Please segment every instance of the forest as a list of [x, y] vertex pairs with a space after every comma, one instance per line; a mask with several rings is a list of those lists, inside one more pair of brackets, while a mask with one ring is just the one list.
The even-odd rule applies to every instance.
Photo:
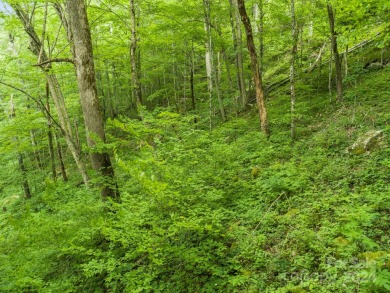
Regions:
[[0, 292], [262, 292], [293, 293], [390, 292], [390, 0], [161, 0], [0, 0], [0, 181]]

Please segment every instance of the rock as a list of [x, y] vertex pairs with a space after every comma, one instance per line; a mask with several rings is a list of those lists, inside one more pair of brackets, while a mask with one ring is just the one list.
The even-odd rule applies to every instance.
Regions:
[[379, 147], [383, 139], [383, 131], [379, 130], [371, 130], [362, 136], [358, 138], [356, 142], [351, 146], [347, 148], [346, 152], [350, 154], [354, 154], [356, 155], [361, 154], [372, 151], [373, 150]]
[[382, 67], [384, 67], [382, 63], [378, 62], [374, 62], [370, 64], [365, 68], [368, 69], [370, 71], [374, 71], [379, 70], [384, 68]]

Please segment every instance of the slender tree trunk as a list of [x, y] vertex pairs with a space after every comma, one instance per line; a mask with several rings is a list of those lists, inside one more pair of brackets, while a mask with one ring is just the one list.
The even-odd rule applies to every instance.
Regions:
[[30, 199], [32, 196], [30, 188], [28, 182], [27, 175], [27, 171], [24, 163], [23, 156], [20, 152], [18, 155], [18, 161], [19, 167], [21, 171], [22, 177], [22, 185], [25, 197], [25, 198]]
[[[53, 180], [56, 181], [57, 177], [54, 148], [53, 139], [52, 124], [51, 117], [47, 117], [47, 127], [48, 125], [47, 133], [49, 145], [49, 150], [51, 166], [52, 172]], [[46, 84], [46, 109], [50, 114], [49, 95], [49, 88], [47, 82]]]
[[[190, 90], [192, 109], [193, 113], [196, 114], [196, 103], [194, 86], [194, 82], [195, 66], [195, 55], [193, 42], [192, 40], [191, 51], [191, 58], [190, 63], [191, 61], [190, 76]], [[194, 123], [197, 123], [197, 119], [196, 116], [194, 119]]]
[[232, 13], [231, 18], [232, 31], [233, 37], [233, 41], [235, 45], [236, 59], [238, 86], [240, 94], [240, 100], [243, 107], [248, 103], [248, 100], [246, 92], [246, 86], [244, 74], [243, 59], [243, 54], [242, 35], [240, 17], [239, 13], [238, 8], [237, 0], [229, 0], [231, 8]]
[[203, 0], [204, 8], [204, 27], [206, 35], [205, 46], [206, 50], [205, 54], [206, 70], [207, 81], [209, 101], [209, 108], [210, 130], [212, 130], [212, 98], [213, 88], [212, 65], [213, 67], [212, 60], [213, 59], [212, 52], [212, 41], [211, 36], [210, 13], [210, 0]]
[[290, 78], [291, 100], [291, 138], [294, 139], [295, 137], [296, 120], [295, 117], [295, 102], [296, 98], [295, 85], [295, 62], [297, 53], [298, 33], [297, 24], [295, 14], [295, 0], [291, 0], [290, 3], [291, 20], [292, 38], [293, 43], [292, 48], [291, 54], [290, 69]]
[[106, 88], [107, 98], [107, 107], [106, 112], [108, 113], [108, 117], [112, 119], [113, 117], [114, 119], [114, 113], [113, 98], [115, 97], [112, 93], [111, 84], [111, 80], [109, 72], [109, 68], [110, 68], [108, 61], [105, 61], [105, 78], [106, 84], [107, 90]]
[[54, 134], [55, 142], [56, 140], [57, 152], [58, 158], [60, 165], [61, 173], [64, 181], [68, 181], [68, 179], [64, 162], [63, 158], [62, 149], [60, 142], [56, 134]]
[[251, 58], [251, 62], [256, 93], [256, 99], [258, 107], [261, 129], [265, 134], [267, 136], [269, 136], [268, 118], [267, 113], [262, 85], [261, 77], [261, 73], [259, 69], [257, 56], [256, 49], [254, 43], [253, 36], [252, 27], [245, 8], [244, 0], [238, 0], [238, 6], [242, 21], [244, 25], [246, 31], [247, 41], [248, 50]]
[[78, 129], [75, 130], [76, 134], [76, 137], [73, 136], [70, 122], [66, 107], [65, 106], [65, 101], [56, 76], [53, 74], [47, 73], [46, 77], [53, 100], [56, 107], [57, 113], [59, 120], [61, 126], [64, 132], [63, 134], [68, 147], [73, 157], [85, 185], [88, 186], [89, 178], [86, 167], [82, 159], [80, 146], [77, 142], [76, 138], [78, 137]]
[[140, 67], [137, 61], [139, 60], [138, 58], [137, 29], [137, 25], [136, 10], [134, 0], [130, 0], [130, 10], [131, 32], [130, 48], [131, 70], [131, 82], [133, 97], [138, 106], [142, 104], [142, 96], [141, 87], [139, 79], [140, 74], [139, 73], [139, 69]]
[[[73, 137], [72, 130], [70, 125], [68, 113], [65, 105], [65, 101], [56, 76], [54, 73], [50, 72], [51, 68], [51, 64], [40, 66], [46, 77], [50, 92], [54, 102], [56, 109], [60, 125], [68, 147], [73, 157], [85, 184], [88, 185], [89, 179], [86, 168], [82, 160], [80, 151], [76, 146]], [[30, 49], [34, 55], [38, 57], [38, 61], [43, 62], [49, 60], [46, 52], [43, 46], [43, 41], [40, 40], [35, 30], [30, 21], [30, 17], [23, 10], [20, 5], [16, 4], [11, 5], [24, 27], [24, 28], [30, 39]], [[59, 4], [55, 4], [56, 9], [62, 18], [60, 11], [61, 7]], [[62, 19], [63, 23], [66, 19]], [[65, 29], [67, 25], [65, 21]]]
[[219, 105], [221, 115], [223, 123], [224, 122], [226, 122], [226, 116], [223, 103], [222, 94], [220, 86], [221, 76], [221, 69], [220, 54], [218, 51], [217, 56], [217, 67], [215, 77], [215, 82], [217, 93], [217, 97]]
[[337, 35], [335, 31], [335, 26], [334, 11], [332, 6], [329, 2], [327, 5], [329, 23], [331, 36], [332, 44], [332, 48], [334, 57], [335, 65], [336, 82], [337, 96], [337, 102], [341, 102], [343, 94], [342, 79], [342, 71], [340, 58], [338, 50], [337, 37]]
[[[51, 118], [49, 115], [47, 118], [47, 124], [48, 128], [47, 133], [49, 145], [49, 150], [51, 165], [53, 180], [56, 181], [57, 177], [56, 168], [55, 157], [53, 141], [52, 122]], [[46, 83], [46, 109], [48, 113], [50, 113], [49, 96], [49, 86], [47, 82]]]
[[50, 158], [52, 173], [53, 180], [56, 181], [57, 177], [56, 168], [54, 151], [53, 138], [52, 128], [51, 124], [48, 124], [48, 130], [47, 132], [49, 144], [49, 150]]
[[103, 117], [97, 93], [93, 55], [91, 37], [84, 0], [67, 0], [66, 9], [69, 18], [69, 25], [73, 36], [74, 58], [79, 91], [87, 138], [88, 145], [91, 149], [90, 155], [93, 168], [103, 176], [102, 198], [110, 197], [115, 198], [117, 194], [114, 181], [114, 171], [108, 153], [96, 150], [96, 144], [100, 142], [105, 144], [105, 135]]

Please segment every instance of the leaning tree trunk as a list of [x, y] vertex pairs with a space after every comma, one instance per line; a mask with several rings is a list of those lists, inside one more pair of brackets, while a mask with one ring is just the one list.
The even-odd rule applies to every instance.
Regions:
[[102, 197], [117, 197], [117, 191], [114, 182], [114, 171], [108, 153], [96, 150], [96, 146], [98, 142], [105, 143], [105, 136], [103, 116], [98, 98], [92, 48], [92, 44], [89, 25], [87, 15], [86, 8], [83, 0], [68, 0], [66, 4], [66, 9], [69, 19], [69, 26], [73, 36], [73, 44], [74, 60], [83, 115], [84, 119], [88, 145], [91, 149], [90, 154], [92, 165], [95, 170], [101, 173], [105, 182], [102, 187]]
[[[60, 125], [68, 147], [73, 157], [85, 184], [88, 185], [89, 179], [86, 168], [82, 159], [80, 151], [75, 144], [74, 139], [64, 98], [56, 75], [51, 71], [51, 64], [50, 63], [39, 66], [45, 74], [49, 89], [55, 105]], [[29, 48], [32, 52], [32, 53], [38, 57], [38, 63], [42, 63], [50, 61], [48, 56], [43, 46], [43, 40], [40, 39], [31, 23], [29, 15], [25, 12], [19, 4], [13, 4], [11, 5], [24, 27], [24, 28], [30, 39], [30, 44]]]
[[258, 64], [258, 60], [254, 43], [253, 36], [252, 27], [248, 16], [245, 7], [244, 0], [238, 0], [238, 6], [242, 21], [244, 25], [246, 32], [247, 41], [247, 45], [251, 60], [251, 65], [253, 73], [254, 83], [255, 81], [256, 99], [258, 107], [261, 129], [268, 137], [269, 135], [269, 130], [267, 112], [266, 108], [264, 95], [261, 78], [261, 73]]
[[331, 35], [332, 47], [334, 57], [335, 65], [336, 82], [337, 96], [337, 102], [341, 102], [343, 94], [342, 79], [342, 70], [340, 57], [338, 52], [337, 35], [335, 31], [335, 27], [334, 12], [332, 5], [328, 3], [327, 7], [330, 30]]

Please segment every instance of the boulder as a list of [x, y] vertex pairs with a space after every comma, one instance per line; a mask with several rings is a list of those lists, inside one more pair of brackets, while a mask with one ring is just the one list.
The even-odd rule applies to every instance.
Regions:
[[359, 137], [355, 143], [349, 147], [348, 147], [346, 151], [347, 153], [356, 155], [361, 154], [372, 151], [373, 150], [379, 147], [382, 141], [384, 136], [383, 131], [379, 130], [371, 130], [364, 134], [363, 136]]
[[382, 69], [384, 68], [382, 67], [384, 67], [382, 63], [378, 62], [374, 62], [372, 63], [367, 66], [366, 67], [367, 70], [372, 71], [376, 71]]

